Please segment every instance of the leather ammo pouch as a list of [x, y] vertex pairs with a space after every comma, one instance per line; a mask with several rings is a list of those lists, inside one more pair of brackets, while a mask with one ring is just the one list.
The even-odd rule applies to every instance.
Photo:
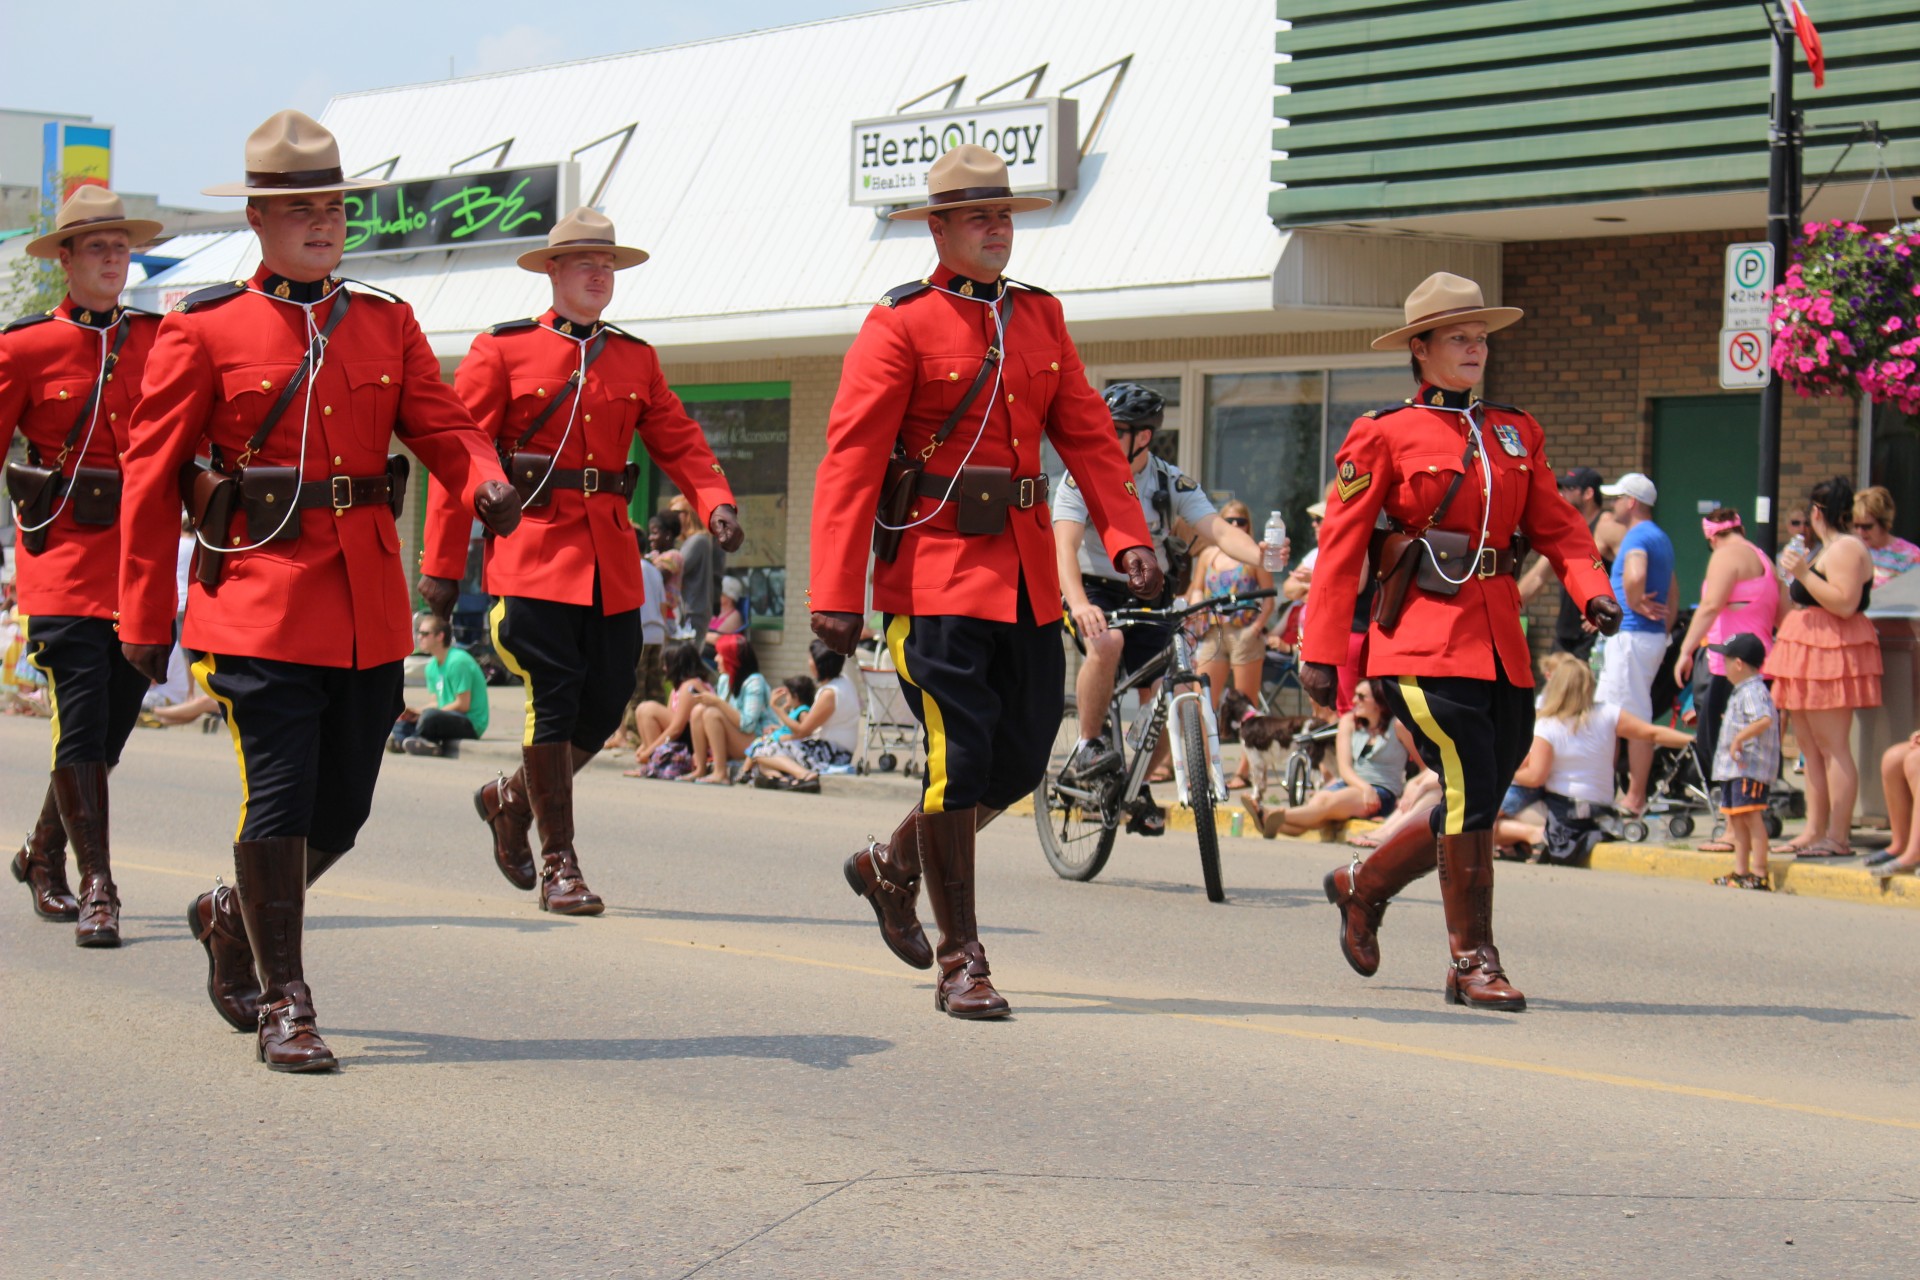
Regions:
[[506, 470], [509, 481], [517, 492], [523, 510], [541, 508], [551, 504], [553, 489], [550, 483], [544, 483], [555, 465], [555, 458], [552, 454], [518, 451], [511, 454], [506, 461]]
[[1468, 533], [1430, 529], [1423, 537], [1429, 551], [1419, 555], [1415, 578], [1416, 584], [1424, 590], [1438, 595], [1451, 596], [1458, 593], [1466, 578], [1473, 576], [1472, 556], [1474, 539]]
[[299, 503], [301, 476], [297, 467], [251, 465], [236, 473], [246, 525], [246, 543], [297, 541], [300, 531]]
[[[181, 495], [192, 527], [202, 542], [220, 546], [229, 545], [231, 525], [239, 497], [239, 486], [232, 477], [194, 462], [183, 468], [180, 479]], [[194, 550], [193, 575], [205, 587], [212, 588], [218, 584], [225, 557], [200, 545]]]
[[969, 536], [997, 535], [1005, 529], [1007, 508], [1011, 505], [1019, 505], [1010, 468], [968, 465], [963, 467], [955, 484], [940, 483], [939, 490], [942, 495], [951, 487], [955, 505], [956, 532]]
[[897, 556], [917, 491], [918, 478], [924, 473], [924, 462], [897, 452], [888, 459], [879, 499], [873, 533], [872, 547], [875, 559], [891, 564]]
[[117, 522], [123, 481], [121, 473], [116, 469], [78, 466], [67, 487], [70, 498], [70, 509], [77, 524], [91, 526], [111, 526]]
[[50, 521], [58, 495], [60, 470], [15, 461], [6, 465], [5, 472], [8, 492], [17, 510], [20, 543], [29, 553], [38, 555], [44, 552], [48, 536], [46, 527], [31, 529], [36, 525], [44, 526]]

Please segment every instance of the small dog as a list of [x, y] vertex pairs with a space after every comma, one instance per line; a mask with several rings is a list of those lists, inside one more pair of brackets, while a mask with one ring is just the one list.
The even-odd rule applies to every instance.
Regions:
[[[1238, 742], [1246, 749], [1253, 796], [1264, 796], [1268, 767], [1284, 768], [1284, 756], [1291, 748], [1296, 737], [1316, 722], [1309, 717], [1258, 714], [1248, 697], [1236, 688], [1229, 688], [1222, 696], [1218, 718], [1222, 742]], [[1314, 769], [1320, 769], [1328, 743], [1314, 743], [1310, 748]]]

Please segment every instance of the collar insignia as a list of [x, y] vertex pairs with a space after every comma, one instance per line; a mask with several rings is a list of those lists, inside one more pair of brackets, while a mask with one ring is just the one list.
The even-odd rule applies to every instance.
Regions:
[[963, 296], [971, 298], [974, 294], [973, 283], [969, 280], [962, 283], [959, 291]]
[[1445, 404], [1445, 397], [1443, 391], [1436, 389], [1431, 395], [1429, 399], [1429, 403], [1435, 406], [1439, 406]]
[[288, 299], [291, 293], [289, 283], [283, 279], [273, 290], [275, 296], [282, 299]]
[[93, 317], [90, 310], [83, 310], [77, 318], [81, 324], [87, 325], [91, 325], [93, 321]]

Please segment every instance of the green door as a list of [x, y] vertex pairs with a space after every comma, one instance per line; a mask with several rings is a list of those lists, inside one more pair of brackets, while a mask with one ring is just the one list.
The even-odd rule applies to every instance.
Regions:
[[1674, 544], [1681, 605], [1696, 605], [1710, 550], [1700, 529], [1700, 517], [1719, 506], [1735, 508], [1748, 523], [1754, 520], [1760, 397], [1756, 394], [1658, 398], [1653, 401], [1653, 450], [1650, 476], [1658, 491], [1655, 519]]

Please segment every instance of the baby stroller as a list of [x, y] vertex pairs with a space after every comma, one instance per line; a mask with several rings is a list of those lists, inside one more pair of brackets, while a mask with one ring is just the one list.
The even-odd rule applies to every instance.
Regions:
[[882, 639], [876, 638], [872, 644], [857, 649], [855, 657], [863, 694], [859, 751], [854, 771], [862, 775], [875, 771], [888, 773], [898, 767], [904, 776], [913, 777], [921, 771], [922, 730], [904, 703], [891, 653]]

